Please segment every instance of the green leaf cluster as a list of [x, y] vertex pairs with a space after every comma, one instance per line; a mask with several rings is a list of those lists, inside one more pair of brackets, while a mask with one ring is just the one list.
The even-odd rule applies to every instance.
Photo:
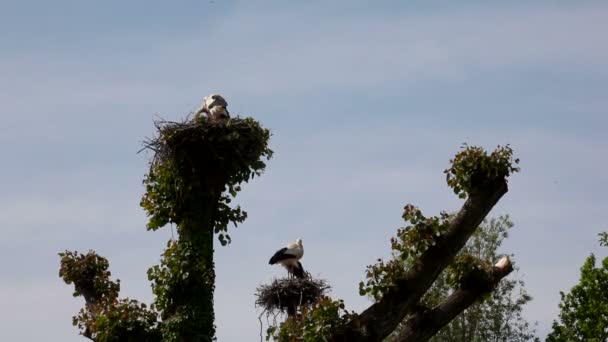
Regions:
[[602, 232], [598, 234], [600, 238], [600, 245], [604, 246], [608, 246], [608, 232]]
[[134, 342], [143, 341], [152, 342], [161, 341], [161, 335], [158, 324], [158, 316], [156, 312], [147, 308], [146, 304], [131, 299], [125, 298], [117, 301], [97, 314], [94, 324], [96, 332], [93, 336], [97, 342]]
[[98, 255], [93, 250], [85, 254], [67, 250], [58, 254], [61, 258], [59, 276], [63, 279], [66, 284], [74, 284], [75, 290], [73, 294], [74, 297], [83, 295], [88, 301], [105, 302], [111, 302], [115, 301], [120, 290], [120, 280], [114, 281], [110, 280], [111, 273], [109, 270], [109, 263], [107, 259]]
[[119, 280], [115, 281], [110, 280], [109, 264], [106, 258], [102, 257], [90, 250], [86, 255], [75, 251], [66, 251], [59, 254], [61, 258], [60, 276], [68, 284], [74, 284], [75, 288], [74, 296], [84, 296], [87, 302], [86, 307], [81, 309], [77, 315], [73, 317], [73, 325], [78, 327], [82, 335], [86, 336], [99, 342], [125, 342], [146, 341], [152, 342], [160, 341], [160, 332], [158, 326], [158, 314], [153, 310], [148, 309], [145, 304], [129, 299], [118, 299], [120, 284]]
[[391, 238], [391, 244], [392, 258], [386, 262], [382, 259], [378, 259], [376, 264], [367, 266], [365, 274], [366, 280], [359, 283], [359, 291], [360, 295], [368, 295], [378, 300], [394, 285], [396, 280], [404, 277], [407, 270], [403, 265], [410, 264], [431, 246], [435, 245], [438, 238], [442, 236], [446, 231], [449, 220], [449, 215], [443, 211], [440, 216], [426, 217], [422, 214], [420, 209], [408, 203], [404, 208], [404, 212], [402, 217], [408, 225], [397, 230], [396, 237]]
[[278, 327], [274, 326], [270, 326], [267, 330], [266, 341], [272, 340], [282, 342], [300, 341], [309, 342], [323, 342], [330, 341], [332, 335], [344, 328], [355, 316], [354, 312], [346, 310], [343, 300], [334, 300], [325, 296], [319, 299], [311, 308], [305, 308], [300, 317], [289, 318]]
[[[430, 341], [435, 342], [483, 342], [490, 341], [523, 342], [535, 340], [535, 331], [533, 325], [526, 320], [522, 315], [524, 307], [532, 299], [525, 290], [525, 283], [521, 280], [510, 277], [500, 281], [496, 288], [486, 295], [480, 300], [469, 307], [438, 332]], [[437, 278], [431, 287], [420, 301], [427, 307], [434, 307], [444, 302], [452, 293], [463, 285], [467, 280], [474, 281], [474, 279], [463, 277], [464, 274], [475, 274], [475, 269], [482, 270], [492, 264], [503, 256], [498, 250], [502, 243], [508, 236], [508, 232], [514, 226], [511, 220], [507, 215], [483, 221], [457, 256], [454, 263], [444, 270]], [[402, 323], [386, 342], [400, 341], [399, 333], [406, 326]], [[402, 268], [409, 268], [412, 263], [406, 263]]]
[[155, 295], [154, 308], [167, 314], [175, 307], [188, 303], [189, 306], [196, 307], [204, 304], [200, 302], [202, 298], [192, 293], [196, 288], [201, 292], [207, 291], [211, 293], [214, 288], [215, 275], [213, 271], [208, 265], [201, 252], [191, 241], [169, 241], [161, 259], [161, 264], [151, 267], [148, 271], [148, 278], [152, 283], [152, 290]]
[[572, 288], [569, 293], [560, 292], [561, 300], [559, 305], [560, 311], [560, 322], [554, 321], [552, 327], [552, 332], [547, 336], [546, 342], [584, 341], [589, 342], [601, 342], [608, 341], [608, 257], [603, 259], [600, 266], [596, 268], [596, 257], [592, 254], [586, 260], [581, 269], [580, 282]]
[[476, 282], [485, 276], [486, 276], [488, 271], [491, 270], [492, 264], [486, 260], [480, 259], [468, 253], [461, 253], [455, 257], [453, 261], [446, 270], [447, 279], [446, 277], [447, 284], [455, 288], [460, 287], [468, 283], [472, 283]]
[[148, 229], [156, 230], [170, 223], [180, 224], [184, 218], [195, 212], [205, 212], [207, 220], [211, 220], [212, 229], [217, 235], [223, 246], [229, 243], [228, 226], [232, 222], [235, 227], [246, 219], [247, 213], [239, 207], [232, 208], [230, 204], [241, 189], [241, 184], [261, 175], [267, 164], [262, 160], [271, 158], [273, 153], [268, 147], [270, 132], [252, 118], [235, 118], [220, 123], [211, 121], [202, 115], [194, 121], [183, 123], [158, 123], [158, 136], [147, 145], [155, 151], [155, 156], [150, 165], [149, 171], [143, 181], [146, 191], [141, 201], [141, 205], [149, 215]]
[[[396, 280], [404, 277], [408, 268], [403, 265], [410, 265], [426, 251], [437, 243], [447, 231], [450, 217], [446, 212], [441, 212], [439, 216], [425, 217], [420, 209], [408, 203], [404, 208], [403, 218], [408, 225], [397, 230], [396, 237], [391, 238], [392, 259], [385, 261], [379, 258], [376, 264], [367, 266], [365, 274], [365, 280], [359, 283], [359, 295], [368, 295], [378, 301], [394, 284]], [[482, 147], [470, 146], [464, 144], [462, 150], [450, 161], [452, 166], [443, 172], [447, 175], [447, 183], [459, 197], [464, 198], [470, 193], [483, 188], [498, 181], [505, 181], [509, 175], [520, 170], [515, 165], [520, 161], [513, 158], [513, 152], [509, 145], [502, 147], [498, 146], [490, 155]], [[451, 285], [462, 284], [464, 275], [472, 271], [479, 270], [475, 275], [484, 276], [483, 270], [487, 270], [491, 265], [471, 255], [461, 255], [448, 269], [449, 275], [448, 280]]]
[[496, 181], [500, 181], [506, 179], [510, 174], [520, 171], [515, 165], [519, 163], [519, 159], [514, 159], [512, 150], [509, 145], [503, 147], [499, 146], [489, 155], [483, 148], [464, 144], [461, 151], [450, 161], [451, 167], [445, 170], [447, 183], [460, 198], [465, 198], [473, 192], [486, 186]]

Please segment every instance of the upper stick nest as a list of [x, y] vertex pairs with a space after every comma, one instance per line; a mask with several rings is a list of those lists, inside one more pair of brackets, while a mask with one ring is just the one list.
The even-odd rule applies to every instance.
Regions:
[[[144, 142], [144, 150], [148, 149], [154, 151], [154, 156], [151, 162], [152, 166], [168, 162], [186, 163], [209, 168], [220, 168], [228, 175], [250, 168], [256, 170], [264, 164], [257, 165], [261, 156], [270, 157], [272, 153], [267, 146], [267, 141], [271, 133], [252, 118], [243, 118], [237, 117], [226, 120], [211, 120], [205, 116], [200, 116], [183, 122], [159, 121], [154, 122], [158, 133], [156, 137], [148, 139]], [[205, 170], [196, 170], [201, 173]]]
[[192, 216], [197, 213], [207, 212], [207, 217], [215, 222], [213, 228], [215, 232], [225, 232], [228, 222], [241, 223], [247, 215], [238, 208], [229, 208], [230, 200], [240, 191], [240, 185], [263, 172], [266, 165], [264, 161], [272, 157], [272, 151], [267, 147], [271, 132], [254, 119], [237, 117], [224, 120], [211, 120], [205, 116], [199, 116], [183, 122], [156, 121], [157, 135], [144, 141], [144, 148], [154, 152], [149, 171], [144, 180], [146, 192], [142, 198], [141, 204], [150, 216], [148, 229], [157, 229], [171, 222], [179, 225], [185, 214]]
[[257, 298], [255, 304], [263, 308], [269, 312], [279, 312], [283, 313], [286, 311], [295, 309], [297, 307], [309, 307], [313, 304], [331, 288], [325, 280], [308, 278], [303, 279], [291, 278], [282, 278], [276, 279], [270, 284], [259, 286], [256, 290], [256, 294]]

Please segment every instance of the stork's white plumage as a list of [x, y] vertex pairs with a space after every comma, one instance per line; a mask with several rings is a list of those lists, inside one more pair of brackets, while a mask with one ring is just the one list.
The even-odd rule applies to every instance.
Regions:
[[304, 253], [303, 245], [301, 239], [297, 239], [295, 243], [290, 243], [285, 247], [280, 249], [273, 255], [269, 261], [270, 266], [279, 263], [287, 269], [288, 273], [298, 278], [304, 278], [305, 276], [304, 270], [299, 260], [303, 257]]
[[200, 107], [195, 113], [195, 117], [197, 117], [203, 113], [206, 113], [209, 118], [214, 120], [221, 119], [227, 119], [230, 117], [227, 108], [228, 105], [226, 100], [222, 96], [218, 94], [212, 94], [204, 97], [203, 102]]

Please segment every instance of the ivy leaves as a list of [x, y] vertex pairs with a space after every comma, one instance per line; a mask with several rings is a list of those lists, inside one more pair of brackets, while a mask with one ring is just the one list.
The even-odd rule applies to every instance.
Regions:
[[85, 254], [67, 250], [58, 254], [61, 258], [59, 275], [67, 285], [74, 283], [75, 289], [73, 296], [75, 297], [83, 295], [88, 302], [97, 302], [101, 301], [112, 302], [117, 298], [120, 288], [120, 280], [114, 281], [110, 280], [109, 263], [107, 259], [98, 255], [93, 250]]
[[157, 123], [158, 137], [148, 142], [146, 146], [155, 152], [149, 171], [143, 182], [146, 190], [140, 203], [149, 215], [148, 230], [156, 230], [170, 223], [180, 224], [185, 217], [203, 213], [201, 219], [212, 220], [212, 229], [222, 245], [226, 245], [232, 240], [227, 232], [229, 224], [233, 223], [235, 227], [246, 219], [247, 213], [239, 207], [230, 207], [231, 203], [241, 189], [241, 184], [262, 174], [266, 166], [264, 159], [270, 159], [273, 152], [268, 147], [270, 132], [252, 118], [234, 118], [224, 122], [211, 122], [205, 117], [201, 117], [196, 120], [182, 123], [168, 122]]
[[61, 258], [61, 263], [59, 275], [68, 284], [74, 284], [75, 288], [74, 296], [84, 296], [87, 303], [86, 307], [81, 309], [77, 315], [73, 317], [73, 325], [80, 329], [81, 334], [96, 341], [103, 342], [138, 341], [148, 341], [153, 342], [160, 341], [160, 333], [158, 329], [157, 312], [148, 308], [145, 304], [129, 299], [118, 299], [120, 284], [119, 280], [114, 281], [110, 280], [109, 263], [107, 259], [98, 255], [93, 250], [85, 254], [74, 251], [66, 251], [59, 254]]
[[227, 229], [231, 223], [236, 227], [247, 218], [247, 213], [238, 206], [230, 205], [241, 189], [241, 184], [261, 175], [266, 166], [264, 160], [272, 157], [272, 152], [268, 147], [270, 132], [251, 118], [235, 118], [224, 121], [210, 121], [205, 117], [199, 117], [194, 120], [181, 123], [157, 123], [158, 137], [148, 142], [146, 146], [156, 152], [144, 181], [146, 192], [142, 198], [141, 205], [149, 215], [148, 229], [156, 230], [170, 223], [176, 223], [179, 239], [169, 242], [159, 264], [148, 269], [148, 277], [152, 282], [153, 291], [156, 296], [154, 307], [161, 312], [163, 319], [161, 329], [164, 341], [201, 340], [212, 340], [215, 333], [213, 303], [213, 293], [215, 286], [215, 272], [213, 258], [213, 238], [215, 234], [223, 247], [231, 242]]
[[132, 299], [118, 299], [119, 281], [110, 281], [109, 262], [92, 251], [86, 254], [68, 251], [61, 253], [61, 266], [59, 274], [67, 284], [75, 284], [74, 296], [84, 296], [87, 304], [73, 319], [73, 324], [79, 327], [81, 334], [93, 340], [103, 342], [213, 340], [215, 332], [213, 304], [213, 293], [215, 286], [215, 273], [213, 259], [213, 239], [216, 234], [221, 244], [226, 246], [231, 240], [227, 230], [231, 222], [235, 227], [247, 218], [247, 213], [238, 206], [229, 205], [241, 189], [241, 184], [261, 175], [266, 166], [264, 161], [273, 155], [268, 146], [270, 132], [252, 118], [238, 118], [211, 122], [205, 116], [181, 123], [157, 121], [158, 137], [145, 142], [145, 147], [155, 153], [143, 182], [145, 191], [140, 203], [149, 216], [147, 230], [157, 230], [170, 223], [177, 224], [179, 239], [169, 241], [160, 264], [149, 268], [148, 275], [156, 298], [151, 308]]

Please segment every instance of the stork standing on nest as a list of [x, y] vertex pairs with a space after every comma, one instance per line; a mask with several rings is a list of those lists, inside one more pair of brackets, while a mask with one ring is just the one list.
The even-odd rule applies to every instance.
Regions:
[[302, 265], [299, 260], [303, 257], [304, 251], [301, 239], [297, 239], [295, 243], [291, 243], [286, 246], [280, 249], [273, 255], [269, 261], [269, 264], [272, 265], [279, 263], [287, 269], [288, 274], [300, 279], [305, 278], [305, 274]]
[[226, 106], [228, 106], [227, 102], [221, 95], [217, 94], [212, 94], [203, 98], [203, 102], [201, 106], [195, 113], [195, 118], [199, 117], [202, 113], [206, 113], [209, 118], [213, 120], [227, 119], [231, 117], [230, 116]]

